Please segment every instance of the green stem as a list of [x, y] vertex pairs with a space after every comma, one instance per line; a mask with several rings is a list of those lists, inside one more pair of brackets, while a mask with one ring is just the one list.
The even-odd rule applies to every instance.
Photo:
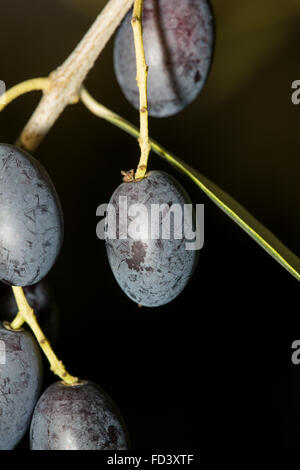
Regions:
[[50, 83], [50, 79], [46, 77], [36, 78], [27, 80], [17, 84], [5, 92], [2, 96], [3, 102], [0, 106], [0, 112], [10, 103], [20, 96], [26, 93], [33, 91], [44, 91], [49, 87]]
[[72, 376], [67, 372], [63, 363], [59, 361], [52, 348], [49, 342], [45, 336], [38, 323], [33, 310], [28, 303], [23, 290], [22, 287], [16, 286], [12, 286], [13, 293], [15, 297], [19, 312], [13, 321], [9, 326], [13, 329], [19, 329], [25, 321], [28, 324], [35, 336], [39, 344], [50, 364], [50, 369], [66, 383], [69, 384], [73, 384], [78, 382], [78, 378]]
[[136, 71], [137, 69], [136, 79], [139, 91], [140, 128], [139, 138], [139, 142], [141, 153], [139, 163], [135, 175], [135, 179], [143, 179], [146, 173], [149, 155], [151, 148], [149, 140], [148, 119], [147, 81], [148, 69], [145, 58], [143, 39], [142, 17], [143, 5], [143, 0], [135, 0], [134, 3], [133, 13], [131, 23], [133, 31], [135, 49], [136, 59]]

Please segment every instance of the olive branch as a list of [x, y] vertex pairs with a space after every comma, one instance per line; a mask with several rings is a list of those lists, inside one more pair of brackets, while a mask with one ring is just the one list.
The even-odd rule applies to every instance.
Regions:
[[[147, 74], [148, 70], [145, 59], [142, 32], [142, 0], [135, 0], [132, 21], [137, 64], [137, 81], [140, 97], [140, 130], [123, 118], [98, 102], [90, 95], [83, 85], [86, 76], [122, 19], [133, 4], [133, 0], [109, 0], [91, 27], [65, 62], [47, 77], [31, 79], [18, 84], [10, 89], [2, 96], [3, 102], [0, 106], [0, 112], [12, 101], [25, 93], [37, 90], [43, 91], [43, 96], [17, 141], [17, 145], [29, 151], [34, 151], [45, 137], [66, 107], [70, 104], [75, 104], [80, 101], [95, 115], [106, 120], [139, 140], [141, 151], [141, 157], [134, 178], [139, 179], [145, 176], [150, 148], [176, 169], [186, 175], [225, 213], [295, 278], [300, 282], [300, 259], [292, 252], [273, 234], [256, 219], [242, 206], [224, 191], [182, 160], [165, 149], [157, 142], [149, 138], [148, 127], [147, 84]], [[11, 324], [11, 328], [16, 329], [21, 327], [24, 322], [28, 323], [39, 342], [50, 363], [52, 371], [67, 383], [75, 383], [79, 380], [67, 373], [62, 363], [58, 360], [51, 347], [38, 325], [33, 311], [27, 301], [22, 288], [14, 286], [13, 289], [19, 312]]]

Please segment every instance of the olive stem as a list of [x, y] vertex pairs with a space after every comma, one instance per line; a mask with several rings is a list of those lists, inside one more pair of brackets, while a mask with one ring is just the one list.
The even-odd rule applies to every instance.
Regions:
[[10, 325], [12, 329], [19, 329], [25, 321], [29, 325], [49, 362], [51, 371], [63, 380], [66, 384], [74, 384], [78, 382], [78, 378], [72, 376], [67, 372], [63, 363], [59, 361], [50, 344], [47, 338], [46, 338], [37, 321], [33, 310], [28, 303], [22, 287], [16, 286], [12, 286], [13, 293], [19, 310], [18, 314]]
[[4, 101], [0, 105], [0, 112], [10, 103], [14, 100], [20, 96], [24, 94], [32, 91], [45, 90], [49, 87], [50, 82], [49, 78], [42, 77], [40, 78], [35, 78], [31, 79], [21, 82], [16, 85], [12, 87], [3, 94], [1, 96], [1, 101]]
[[[204, 176], [173, 154], [164, 148], [156, 141], [150, 139], [150, 143], [153, 151], [158, 155], [164, 159], [179, 171], [185, 174], [228, 216], [266, 251], [271, 256], [293, 276], [300, 282], [300, 259], [290, 250], [272, 233], [257, 220], [242, 206], [224, 191]], [[94, 99], [85, 88], [82, 88], [80, 94], [81, 101], [87, 108], [91, 112], [98, 117], [102, 118], [118, 127], [134, 137], [139, 135], [138, 129], [128, 121], [101, 104]]]
[[[25, 322], [25, 320], [21, 312], [22, 311], [18, 311], [18, 312], [14, 319], [10, 324], [10, 327], [15, 330], [20, 329]], [[24, 295], [24, 292], [22, 288], [21, 288], [23, 292]]]
[[149, 140], [148, 119], [147, 83], [148, 67], [146, 63], [143, 40], [143, 27], [142, 22], [143, 0], [135, 0], [134, 4], [133, 15], [131, 21], [133, 32], [136, 57], [136, 68], [137, 72], [136, 79], [139, 90], [140, 127], [140, 134], [138, 139], [141, 152], [139, 163], [135, 175], [135, 179], [139, 179], [144, 178], [145, 174], [146, 174], [149, 154], [151, 147]]

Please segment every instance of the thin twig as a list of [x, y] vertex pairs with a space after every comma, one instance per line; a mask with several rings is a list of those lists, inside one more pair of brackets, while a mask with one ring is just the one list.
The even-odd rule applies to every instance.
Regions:
[[41, 348], [49, 361], [51, 370], [66, 383], [73, 384], [78, 382], [78, 378], [72, 376], [66, 371], [65, 367], [61, 361], [60, 362], [52, 349], [50, 344], [40, 328], [33, 310], [28, 303], [21, 287], [13, 286], [12, 289], [15, 297], [19, 312], [10, 326], [14, 329], [20, 328], [21, 324], [25, 321], [29, 325], [35, 336]]
[[4, 101], [0, 105], [0, 112], [10, 103], [18, 97], [24, 94], [32, 91], [41, 90], [46, 90], [50, 83], [49, 78], [36, 78], [27, 80], [20, 83], [12, 87], [4, 93], [1, 97], [1, 101]]
[[142, 13], [143, 7], [143, 0], [135, 0], [132, 19], [131, 22], [133, 31], [136, 57], [136, 66], [137, 74], [136, 78], [139, 91], [140, 113], [140, 131], [139, 142], [141, 153], [140, 160], [135, 175], [135, 179], [140, 179], [144, 177], [146, 173], [149, 154], [151, 147], [149, 140], [148, 121], [147, 83], [148, 68], [146, 63], [143, 40]]

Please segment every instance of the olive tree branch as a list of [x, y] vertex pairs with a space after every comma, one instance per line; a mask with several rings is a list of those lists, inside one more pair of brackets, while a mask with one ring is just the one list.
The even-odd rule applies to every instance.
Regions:
[[147, 166], [149, 154], [151, 147], [149, 140], [148, 121], [147, 85], [147, 81], [148, 69], [145, 58], [143, 39], [142, 14], [143, 6], [143, 0], [135, 0], [131, 23], [133, 31], [136, 57], [136, 65], [137, 73], [136, 78], [139, 91], [140, 124], [140, 129], [139, 142], [141, 153], [140, 160], [135, 175], [135, 179], [140, 179], [144, 177], [147, 170]]
[[88, 73], [93, 66], [96, 60], [119, 24], [133, 3], [133, 0], [109, 0], [108, 2], [91, 27], [74, 50], [61, 66], [49, 75], [50, 83], [45, 91], [41, 100], [30, 119], [23, 130], [17, 142], [18, 145], [29, 151], [34, 151], [41, 142], [65, 108], [70, 104], [76, 102], [80, 88]]

